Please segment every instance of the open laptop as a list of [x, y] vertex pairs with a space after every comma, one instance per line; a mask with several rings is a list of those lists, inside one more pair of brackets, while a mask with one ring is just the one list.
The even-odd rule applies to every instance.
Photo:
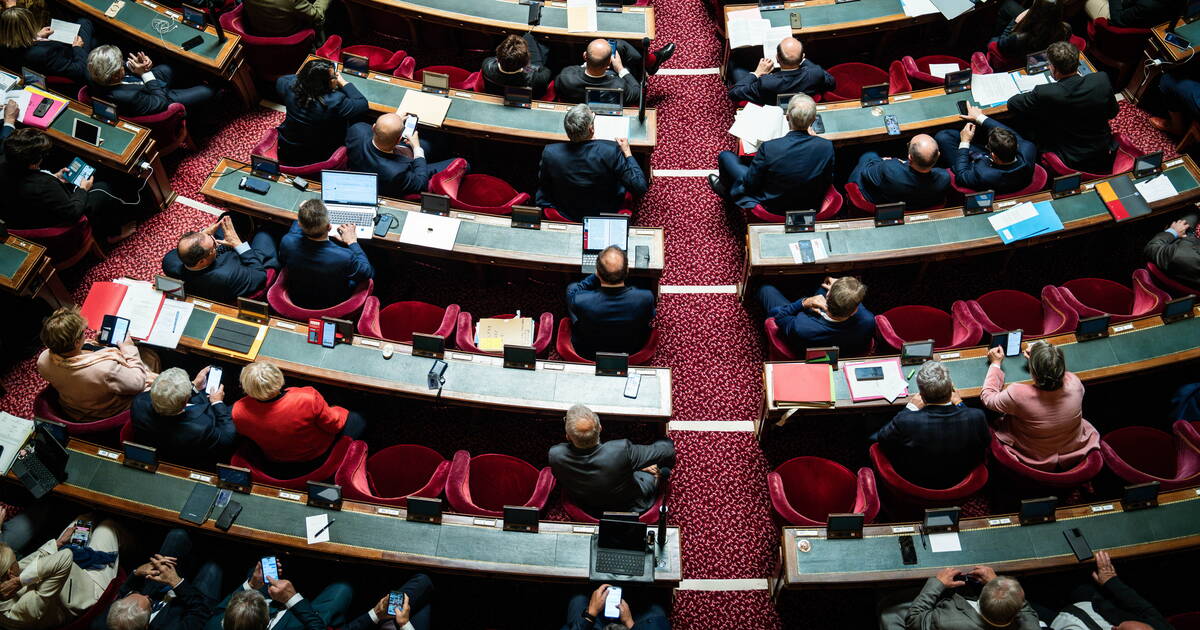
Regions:
[[596, 581], [653, 581], [654, 553], [647, 553], [647, 525], [636, 520], [617, 519], [607, 514], [600, 521], [597, 534], [593, 537], [592, 546], [590, 579]]
[[617, 88], [596, 88], [588, 87], [586, 91], [586, 104], [597, 115], [623, 116], [623, 89]]
[[582, 273], [595, 273], [597, 257], [605, 248], [614, 245], [628, 252], [627, 240], [628, 236], [628, 217], [620, 215], [584, 216], [582, 235]]
[[35, 499], [41, 498], [66, 479], [66, 465], [68, 458], [68, 453], [64, 447], [52, 434], [51, 430], [44, 425], [39, 423], [30, 437], [13, 462], [11, 471], [22, 483]]
[[373, 173], [365, 173], [327, 170], [322, 172], [322, 199], [328, 211], [331, 228], [329, 235], [336, 236], [338, 226], [348, 223], [356, 225], [357, 239], [369, 239], [373, 238], [374, 222], [377, 212], [377, 175]]

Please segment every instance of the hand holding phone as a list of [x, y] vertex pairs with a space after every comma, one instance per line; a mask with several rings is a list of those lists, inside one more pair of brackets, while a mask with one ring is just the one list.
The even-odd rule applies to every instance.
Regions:
[[268, 556], [262, 558], [260, 562], [262, 570], [262, 576], [265, 582], [269, 584], [280, 579], [278, 562], [276, 556]]
[[607, 591], [603, 615], [608, 618], [616, 619], [620, 617], [620, 604], [622, 596], [622, 591], [621, 587], [615, 586], [609, 586]]
[[214, 366], [210, 366], [206, 377], [205, 392], [207, 394], [214, 394], [221, 386], [221, 382], [223, 371], [221, 367], [213, 365]]
[[396, 613], [403, 610], [406, 596], [405, 594], [399, 591], [391, 591], [388, 602], [387, 611], [387, 615], [390, 617], [394, 617]]
[[405, 120], [405, 127], [401, 138], [408, 139], [410, 138], [416, 130], [418, 122], [418, 116], [414, 114], [408, 114]]

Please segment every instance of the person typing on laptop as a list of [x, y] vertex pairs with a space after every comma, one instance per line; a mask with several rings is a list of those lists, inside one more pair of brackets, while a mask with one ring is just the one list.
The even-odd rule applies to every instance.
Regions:
[[655, 296], [650, 290], [627, 286], [628, 264], [626, 252], [619, 247], [611, 246], [602, 251], [596, 260], [596, 272], [579, 282], [569, 285], [567, 289], [567, 304], [572, 323], [571, 341], [577, 353], [588, 359], [593, 359], [596, 352], [613, 352], [633, 354], [644, 346], [650, 334], [650, 324], [655, 314]]
[[621, 209], [627, 192], [639, 197], [649, 189], [644, 172], [632, 154], [627, 138], [619, 138], [615, 141], [593, 139], [595, 113], [585, 104], [579, 104], [569, 109], [564, 119], [564, 128], [570, 142], [550, 144], [544, 148], [539, 169], [539, 183], [534, 202], [541, 208], [553, 207], [562, 215], [574, 221], [580, 221], [583, 217], [616, 212]]
[[432, 144], [422, 141], [419, 130], [414, 130], [408, 137], [404, 137], [406, 113], [381, 115], [373, 125], [363, 122], [352, 124], [346, 134], [349, 170], [376, 173], [379, 177], [379, 195], [398, 199], [427, 190], [430, 177], [448, 167], [452, 160], [429, 163], [426, 156], [432, 152]]
[[343, 302], [351, 296], [358, 285], [374, 278], [374, 269], [356, 238], [356, 226], [348, 224], [339, 226], [336, 241], [329, 238], [330, 225], [328, 212], [324, 202], [311, 198], [300, 205], [298, 219], [280, 242], [279, 259], [286, 277], [286, 289], [293, 302], [300, 307], [310, 309], [323, 309]]

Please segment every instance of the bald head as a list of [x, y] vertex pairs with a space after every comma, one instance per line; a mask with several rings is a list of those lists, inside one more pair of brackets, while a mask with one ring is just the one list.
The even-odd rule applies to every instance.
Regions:
[[920, 134], [913, 137], [908, 146], [909, 165], [913, 170], [924, 173], [930, 171], [939, 159], [939, 149], [933, 138], [926, 134]]
[[377, 120], [373, 127], [375, 144], [382, 150], [387, 151], [393, 150], [401, 138], [404, 127], [404, 118], [396, 113], [389, 113], [380, 116]]
[[803, 47], [800, 41], [793, 37], [789, 37], [782, 40], [777, 47], [777, 60], [782, 69], [793, 69], [799, 66], [803, 59]]
[[627, 253], [619, 247], [613, 245], [604, 249], [597, 258], [596, 265], [596, 274], [601, 281], [602, 285], [609, 286], [623, 286], [627, 275]]
[[604, 39], [595, 39], [590, 42], [584, 54], [584, 58], [588, 73], [597, 76], [601, 75], [609, 66], [612, 54], [612, 48], [608, 41]]
[[216, 251], [216, 243], [212, 236], [201, 232], [187, 232], [181, 236], [177, 244], [177, 252], [181, 260], [188, 269], [195, 270], [206, 268], [214, 262]]
[[578, 448], [591, 448], [598, 445], [601, 428], [599, 417], [587, 407], [581, 404], [575, 404], [567, 412], [564, 419], [566, 435], [571, 444]]

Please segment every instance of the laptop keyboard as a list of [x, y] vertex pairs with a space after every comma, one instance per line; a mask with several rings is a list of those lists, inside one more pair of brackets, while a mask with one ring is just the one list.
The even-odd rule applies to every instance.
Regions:
[[632, 576], [643, 576], [645, 567], [645, 554], [638, 554], [616, 553], [599, 550], [596, 555], [596, 570], [600, 572]]
[[582, 266], [587, 267], [595, 267], [598, 258], [598, 254], [582, 254]]
[[339, 226], [345, 224], [352, 224], [357, 226], [370, 227], [374, 226], [374, 212], [362, 212], [358, 211], [329, 209], [328, 211], [330, 224], [333, 226]]
[[27, 456], [22, 460], [26, 470], [26, 475], [36, 482], [39, 485], [45, 487], [47, 486], [52, 487], [57, 485], [57, 479], [53, 473], [36, 457], [32, 456]]

